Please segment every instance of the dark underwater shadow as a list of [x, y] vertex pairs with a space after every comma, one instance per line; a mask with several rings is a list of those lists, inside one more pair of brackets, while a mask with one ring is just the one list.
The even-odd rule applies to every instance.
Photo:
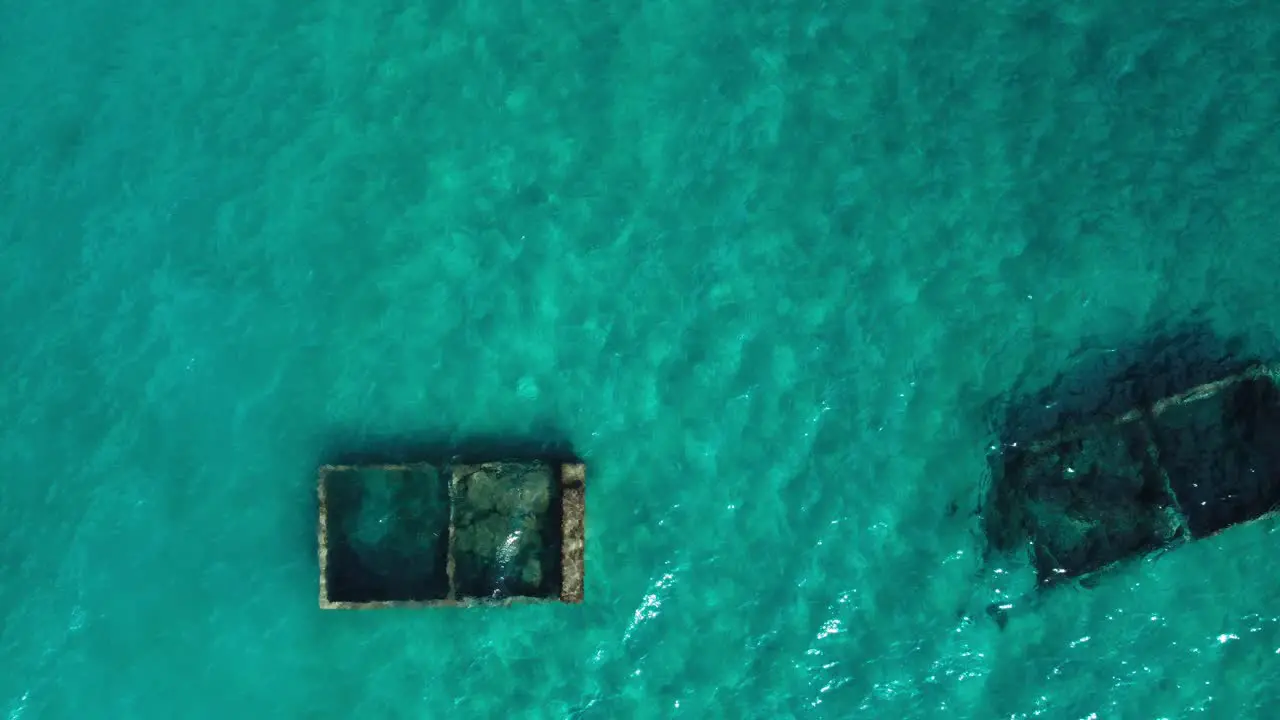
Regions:
[[1048, 386], [1028, 389], [1020, 378], [1006, 394], [987, 405], [987, 422], [1004, 445], [1036, 439], [1047, 433], [1117, 417], [1134, 408], [1148, 405], [1159, 399], [1241, 371], [1268, 358], [1247, 354], [1247, 337], [1240, 335], [1227, 337], [1216, 333], [1206, 321], [1192, 320], [1175, 325], [1161, 324], [1136, 334], [1132, 340], [1124, 343], [1095, 343], [1077, 350]]
[[1045, 387], [1027, 389], [1019, 380], [1009, 392], [989, 404], [987, 420], [995, 440], [989, 451], [990, 476], [982, 492], [980, 524], [988, 555], [1015, 550], [1025, 539], [1024, 528], [1011, 526], [1013, 511], [1026, 489], [1017, 486], [1002, 469], [1007, 455], [1019, 445], [1117, 417], [1136, 408], [1148, 407], [1156, 401], [1240, 372], [1269, 359], [1249, 353], [1246, 336], [1224, 336], [1215, 332], [1207, 322], [1195, 319], [1177, 324], [1160, 324], [1135, 335], [1133, 342], [1083, 347], [1071, 356], [1069, 364]]
[[551, 428], [508, 434], [483, 434], [455, 437], [428, 434], [372, 435], [357, 431], [350, 432], [336, 431], [322, 443], [316, 465], [388, 464], [426, 462], [474, 462], [494, 460], [545, 460], [555, 462], [580, 461], [566, 433]]

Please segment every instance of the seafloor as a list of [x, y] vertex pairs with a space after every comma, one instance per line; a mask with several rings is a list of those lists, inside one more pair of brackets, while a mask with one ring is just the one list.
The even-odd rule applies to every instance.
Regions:
[[[1153, 333], [1195, 321], [1249, 356], [1275, 357], [1280, 295], [1280, 9], [1273, 3], [898, 0], [762, 2], [137, 2], [0, 0], [0, 571], [0, 714], [10, 718], [903, 718], [1268, 717], [1280, 701], [1280, 533], [1264, 522], [1131, 567], [1091, 590], [1068, 591], [999, 629], [983, 612], [999, 591], [1016, 595], [1035, 580], [1028, 565], [985, 576], [978, 508], [999, 399]], [[314, 478], [317, 465], [454, 444], [568, 446], [591, 466], [584, 605], [453, 612], [324, 613], [317, 608]]]

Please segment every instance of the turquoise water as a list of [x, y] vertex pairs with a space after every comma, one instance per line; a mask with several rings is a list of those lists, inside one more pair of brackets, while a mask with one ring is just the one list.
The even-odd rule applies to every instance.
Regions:
[[[983, 613], [989, 602], [1030, 582], [1028, 568], [1011, 566], [998, 582], [979, 572], [982, 537], [971, 513], [986, 480], [987, 406], [1015, 381], [1045, 384], [1082, 348], [1099, 349], [1197, 313], [1256, 352], [1276, 354], [1280, 289], [1280, 10], [1272, 3], [897, 0], [761, 2], [136, 2], [0, 0], [0, 418], [0, 712], [11, 718], [291, 718], [1266, 717], [1280, 703], [1280, 532], [1263, 522], [1130, 568], [1092, 590], [1066, 592], [1000, 630]], [[314, 468], [340, 455], [480, 437], [568, 443], [590, 463], [586, 605], [494, 611], [323, 613], [317, 609]]]

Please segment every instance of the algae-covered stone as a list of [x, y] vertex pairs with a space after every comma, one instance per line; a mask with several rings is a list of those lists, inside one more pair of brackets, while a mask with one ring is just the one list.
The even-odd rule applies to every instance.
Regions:
[[1111, 565], [1266, 516], [1280, 508], [1280, 397], [1276, 368], [1261, 365], [1148, 402], [1119, 415], [1066, 424], [1034, 441], [1009, 443], [993, 458], [993, 481], [984, 520], [990, 551], [1009, 554], [1027, 546], [1041, 583], [1093, 574]]
[[510, 462], [454, 467], [454, 551], [456, 588], [461, 597], [500, 598], [514, 596], [545, 596], [554, 593], [550, 583], [556, 574], [552, 570], [559, 560], [559, 516], [552, 511], [552, 501], [559, 492], [555, 466], [541, 462]]
[[1177, 515], [1166, 512], [1175, 504], [1150, 453], [1149, 440], [1141, 425], [1133, 423], [1092, 429], [1044, 446], [1032, 447], [1006, 457], [1004, 472], [1020, 491], [1024, 522], [1033, 544], [1033, 561], [1042, 583], [1093, 572], [1133, 554], [1157, 549], [1176, 538], [1181, 530]]

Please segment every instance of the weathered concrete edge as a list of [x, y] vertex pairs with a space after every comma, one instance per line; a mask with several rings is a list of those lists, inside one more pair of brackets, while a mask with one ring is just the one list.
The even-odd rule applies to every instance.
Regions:
[[327, 538], [327, 510], [326, 479], [328, 474], [335, 470], [337, 466], [327, 466], [320, 466], [317, 476], [318, 517], [317, 530], [319, 573], [319, 603], [322, 608], [332, 605], [328, 598], [327, 575], [327, 561], [328, 557]]
[[547, 598], [519, 596], [495, 600], [484, 598], [471, 598], [456, 600], [408, 601], [386, 601], [362, 603], [356, 602], [331, 602], [323, 601], [320, 606], [323, 610], [360, 610], [395, 609], [459, 608], [504, 607], [516, 605], [531, 605], [560, 604], [559, 598], [553, 597]]
[[561, 569], [562, 584], [560, 602], [572, 604], [580, 603], [584, 600], [585, 580], [585, 464], [581, 463], [566, 463], [561, 465], [560, 472], [562, 510]]

